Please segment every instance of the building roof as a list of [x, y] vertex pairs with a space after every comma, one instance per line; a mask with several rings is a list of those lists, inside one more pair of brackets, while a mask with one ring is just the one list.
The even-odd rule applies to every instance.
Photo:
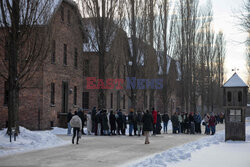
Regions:
[[[48, 24], [51, 19], [57, 11], [62, 2], [65, 2], [73, 6], [77, 7], [77, 4], [72, 0], [52, 0], [54, 1], [48, 0], [33, 0], [28, 3], [24, 1], [21, 1], [22, 5], [20, 10], [20, 14], [21, 24], [25, 24], [24, 21], [23, 21], [27, 14], [28, 19], [33, 19], [28, 21], [30, 21], [35, 25], [43, 25]], [[11, 22], [10, 18], [10, 14], [8, 12], [5, 12], [6, 16], [6, 21], [10, 27]], [[2, 27], [3, 23], [3, 19], [1, 11], [0, 13], [0, 24]], [[3, 8], [7, 11], [7, 6], [6, 1], [3, 1]], [[12, 0], [9, 0], [10, 4], [12, 5]], [[26, 7], [29, 6], [29, 8]]]
[[[168, 55], [166, 55], [167, 62], [166, 67], [166, 74], [168, 74], [170, 70], [171, 62], [173, 61], [175, 62], [175, 66], [177, 71], [177, 79], [175, 80], [180, 81], [181, 79], [181, 70], [179, 61], [177, 61], [172, 58]], [[164, 59], [164, 53], [162, 51], [158, 51], [157, 54], [157, 60], [159, 69], [158, 70], [158, 75], [163, 75], [163, 71]]]
[[[85, 34], [87, 38], [87, 41], [83, 43], [83, 52], [98, 52], [99, 50], [100, 40], [98, 40], [98, 27], [96, 24], [96, 18], [84, 18], [82, 19], [83, 21], [85, 30]], [[110, 20], [106, 20], [106, 21], [108, 24], [109, 31], [105, 29], [105, 51], [108, 52], [110, 51], [112, 44], [112, 43], [116, 36], [118, 27], [112, 22], [107, 22]], [[109, 29], [111, 28], [112, 30]], [[106, 36], [107, 34], [107, 38]]]
[[[158, 51], [157, 54], [157, 59], [159, 70], [158, 69], [158, 74], [161, 75], [163, 74], [164, 57], [164, 52], [160, 51]], [[172, 58], [170, 56], [166, 55], [165, 55], [167, 60], [166, 67], [167, 65], [166, 70], [166, 74], [170, 73], [169, 72], [171, 62]]]
[[239, 77], [237, 73], [234, 73], [232, 77], [227, 81], [224, 83], [223, 87], [248, 87], [248, 85], [244, 83], [244, 81]]

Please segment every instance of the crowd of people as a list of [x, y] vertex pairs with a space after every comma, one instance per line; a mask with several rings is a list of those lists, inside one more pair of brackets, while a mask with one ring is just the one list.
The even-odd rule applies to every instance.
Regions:
[[180, 112], [176, 112], [170, 117], [166, 112], [162, 115], [152, 107], [152, 111], [146, 110], [145, 112], [139, 110], [135, 112], [133, 109], [130, 109], [128, 115], [126, 115], [120, 110], [107, 112], [107, 110], [103, 109], [98, 109], [98, 111], [95, 107], [85, 115], [82, 109], [78, 109], [73, 116], [71, 112], [69, 112], [67, 117], [68, 127], [68, 135], [71, 135], [71, 128], [73, 128], [72, 144], [76, 136], [77, 139], [76, 144], [78, 144], [79, 139], [81, 136], [81, 134], [86, 135], [83, 130], [85, 124], [87, 128], [87, 135], [110, 135], [108, 136], [117, 135], [126, 135], [126, 129], [128, 124], [128, 130], [129, 136], [138, 136], [145, 135], [145, 144], [149, 144], [149, 138], [150, 131], [154, 131], [152, 135], [162, 134], [161, 133], [163, 127], [163, 133], [168, 133], [168, 123], [171, 118], [172, 125], [172, 132], [176, 134], [182, 133], [191, 134], [201, 134], [201, 125], [205, 125], [205, 134], [210, 135], [208, 134], [215, 135], [215, 127], [217, 123], [223, 123], [224, 115], [221, 113], [216, 115], [213, 113], [209, 114], [205, 114], [203, 118], [201, 116], [198, 112], [192, 112], [188, 113]]

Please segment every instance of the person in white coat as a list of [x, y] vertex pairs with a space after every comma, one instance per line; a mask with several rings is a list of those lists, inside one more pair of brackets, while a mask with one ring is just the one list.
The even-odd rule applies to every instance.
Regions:
[[82, 130], [82, 123], [81, 118], [77, 115], [77, 111], [75, 111], [75, 114], [70, 121], [70, 124], [72, 128], [73, 126], [73, 131], [72, 144], [74, 144], [74, 139], [77, 135], [77, 141], [76, 143], [77, 145], [80, 137], [80, 130]]
[[91, 115], [91, 111], [89, 111], [87, 115], [87, 129], [88, 135], [91, 135], [92, 127], [92, 122]]

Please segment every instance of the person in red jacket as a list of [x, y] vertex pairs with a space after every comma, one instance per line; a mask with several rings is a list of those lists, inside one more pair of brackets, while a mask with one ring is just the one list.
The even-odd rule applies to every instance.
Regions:
[[213, 136], [215, 133], [216, 120], [214, 114], [215, 113], [212, 113], [209, 120], [209, 126], [212, 133]]
[[153, 107], [152, 109], [153, 123], [153, 135], [156, 135], [156, 130], [157, 116], [157, 112]]

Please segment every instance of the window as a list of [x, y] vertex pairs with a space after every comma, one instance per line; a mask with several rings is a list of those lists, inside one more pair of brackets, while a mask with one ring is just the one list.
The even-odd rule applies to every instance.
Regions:
[[68, 10], [68, 16], [67, 14], [68, 20], [68, 24], [72, 23], [71, 22], [71, 17], [70, 10]]
[[241, 122], [241, 117], [242, 113], [241, 109], [230, 109], [229, 114], [229, 121], [232, 122]]
[[74, 86], [74, 99], [73, 104], [76, 105], [77, 105], [77, 88], [78, 87]]
[[55, 103], [55, 83], [51, 83], [51, 105], [54, 105]]
[[238, 102], [241, 102], [242, 100], [242, 92], [240, 90], [238, 93]]
[[6, 80], [4, 83], [4, 105], [7, 106], [8, 105], [9, 95], [8, 83]]
[[64, 7], [62, 5], [61, 10], [61, 21], [65, 22], [64, 21]]
[[228, 102], [231, 102], [232, 98], [232, 93], [231, 92], [227, 92], [227, 98]]
[[113, 108], [113, 93], [111, 93], [110, 96], [110, 108]]
[[69, 89], [68, 82], [66, 81], [62, 81], [62, 110], [60, 110], [64, 113], [67, 113], [68, 111], [68, 103]]
[[126, 99], [124, 94], [123, 96], [123, 109], [125, 109], [125, 104], [126, 100], [125, 102]]
[[67, 44], [64, 44], [64, 51], [63, 64], [66, 65], [67, 65]]
[[75, 48], [74, 57], [74, 66], [77, 70], [78, 62], [78, 53], [77, 48]]
[[52, 49], [51, 62], [53, 65], [55, 62], [55, 58], [56, 50], [55, 52], [56, 48], [56, 44], [54, 39], [52, 42]]
[[85, 109], [89, 109], [89, 92], [83, 92], [82, 97], [82, 108]]
[[89, 76], [89, 60], [85, 60], [84, 63], [83, 75], [85, 76]]

